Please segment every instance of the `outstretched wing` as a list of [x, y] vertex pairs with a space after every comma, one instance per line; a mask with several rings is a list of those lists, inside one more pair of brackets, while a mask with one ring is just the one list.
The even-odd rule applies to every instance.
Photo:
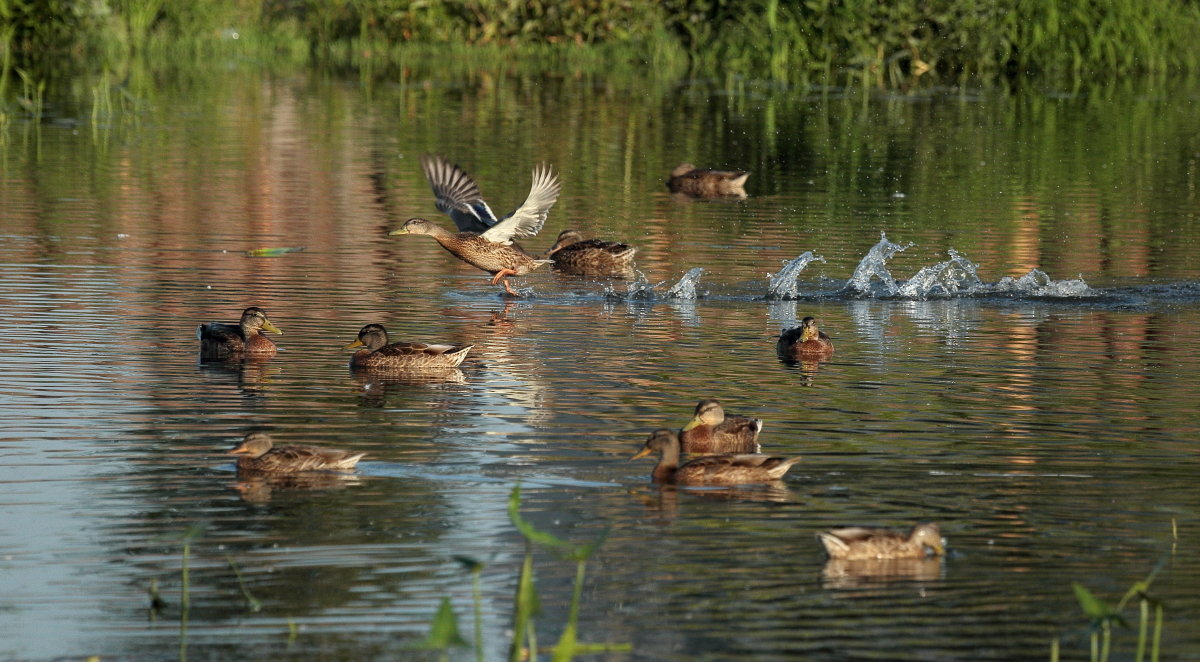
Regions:
[[460, 232], [469, 232], [482, 233], [497, 223], [497, 218], [482, 197], [476, 183], [470, 175], [457, 165], [436, 154], [427, 154], [420, 157], [421, 166], [436, 198], [436, 205], [438, 209], [452, 218]]
[[533, 170], [533, 181], [529, 195], [522, 205], [481, 235], [485, 239], [496, 243], [511, 244], [512, 237], [528, 237], [536, 235], [544, 224], [550, 209], [555, 203], [560, 192], [560, 183], [549, 166], [542, 164]]

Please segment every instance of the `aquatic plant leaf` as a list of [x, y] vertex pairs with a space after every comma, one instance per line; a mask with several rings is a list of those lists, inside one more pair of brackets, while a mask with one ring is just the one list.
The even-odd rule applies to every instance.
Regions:
[[579, 546], [549, 533], [538, 530], [520, 515], [520, 484], [514, 486], [510, 497], [508, 507], [510, 518], [521, 534], [529, 541], [553, 549], [563, 558], [579, 561], [588, 559], [608, 536], [610, 529], [606, 528], [596, 540]]
[[296, 247], [268, 247], [252, 249], [246, 251], [246, 255], [252, 257], [273, 257], [295, 252], [300, 252], [305, 250], [307, 246], [298, 246]]
[[1088, 589], [1077, 582], [1073, 582], [1072, 586], [1082, 609], [1092, 622], [1093, 628], [1108, 622], [1114, 622], [1123, 627], [1128, 627], [1128, 623], [1122, 617], [1118, 608], [1109, 605], [1095, 596]]
[[576, 641], [576, 624], [573, 622], [567, 624], [559, 640], [554, 648], [554, 653], [552, 657], [552, 662], [569, 662], [575, 655], [578, 651], [578, 645]]
[[508, 504], [508, 511], [510, 518], [520, 533], [531, 542], [553, 548], [562, 549], [571, 547], [570, 543], [551, 534], [539, 531], [528, 522], [522, 518], [519, 511], [521, 502], [520, 491], [520, 484], [513, 487]]
[[513, 613], [513, 637], [509, 657], [510, 662], [517, 662], [522, 659], [522, 639], [533, 619], [540, 611], [540, 604], [534, 587], [532, 554], [527, 551], [519, 577]]
[[443, 597], [435, 616], [428, 634], [420, 648], [435, 650], [444, 650], [450, 647], [464, 647], [470, 645], [461, 636], [458, 629], [457, 619], [448, 597]]
[[1081, 607], [1087, 616], [1094, 621], [1099, 622], [1109, 617], [1113, 612], [1112, 608], [1094, 595], [1085, 587], [1077, 582], [1072, 582], [1072, 587], [1079, 603]]
[[606, 539], [611, 531], [611, 527], [606, 527], [596, 539], [589, 543], [571, 548], [564, 556], [570, 560], [583, 561], [589, 559], [592, 555]]

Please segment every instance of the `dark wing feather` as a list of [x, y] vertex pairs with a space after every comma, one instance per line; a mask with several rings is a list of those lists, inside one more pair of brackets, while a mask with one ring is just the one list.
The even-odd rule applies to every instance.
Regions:
[[452, 218], [460, 232], [482, 233], [498, 222], [497, 218], [483, 199], [476, 183], [462, 168], [438, 155], [423, 155], [420, 159], [421, 166], [436, 198], [436, 205], [438, 209]]

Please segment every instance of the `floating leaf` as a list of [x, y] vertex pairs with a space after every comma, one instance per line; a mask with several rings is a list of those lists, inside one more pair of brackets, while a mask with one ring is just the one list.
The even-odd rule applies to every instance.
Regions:
[[270, 247], [251, 249], [246, 251], [246, 255], [252, 257], [273, 257], [295, 252], [305, 251], [306, 246], [299, 246], [295, 247]]

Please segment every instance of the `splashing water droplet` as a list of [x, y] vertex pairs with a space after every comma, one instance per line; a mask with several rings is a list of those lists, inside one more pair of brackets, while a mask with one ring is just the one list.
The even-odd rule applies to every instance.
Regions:
[[807, 251], [789, 262], [777, 273], [770, 276], [766, 296], [767, 300], [780, 300], [795, 299], [800, 296], [798, 281], [800, 273], [813, 261], [825, 261], [824, 257], [814, 255], [811, 251]]
[[860, 262], [846, 285], [846, 290], [861, 294], [869, 294], [871, 290], [871, 283], [873, 278], [878, 278], [881, 282], [884, 289], [883, 295], [890, 296], [895, 295], [898, 289], [898, 285], [885, 265], [895, 254], [913, 246], [911, 242], [904, 245], [896, 244], [887, 240], [885, 233], [881, 232], [881, 239]]
[[920, 269], [914, 276], [897, 289], [896, 294], [901, 297], [923, 299], [930, 296], [943, 295], [948, 296], [973, 294], [979, 292], [983, 284], [977, 274], [978, 266], [954, 250], [949, 249], [950, 260]]
[[1060, 297], [1067, 298], [1093, 296], [1095, 293], [1082, 278], [1058, 281], [1054, 281], [1045, 273], [1038, 269], [1032, 269], [1029, 273], [1018, 278], [1007, 276], [988, 288], [990, 292], [995, 293], [1031, 296]]
[[678, 299], [693, 300], [697, 298], [697, 291], [696, 286], [699, 280], [700, 276], [704, 273], [704, 269], [698, 267], [689, 270], [679, 281], [668, 290], [666, 297], [672, 299]]

